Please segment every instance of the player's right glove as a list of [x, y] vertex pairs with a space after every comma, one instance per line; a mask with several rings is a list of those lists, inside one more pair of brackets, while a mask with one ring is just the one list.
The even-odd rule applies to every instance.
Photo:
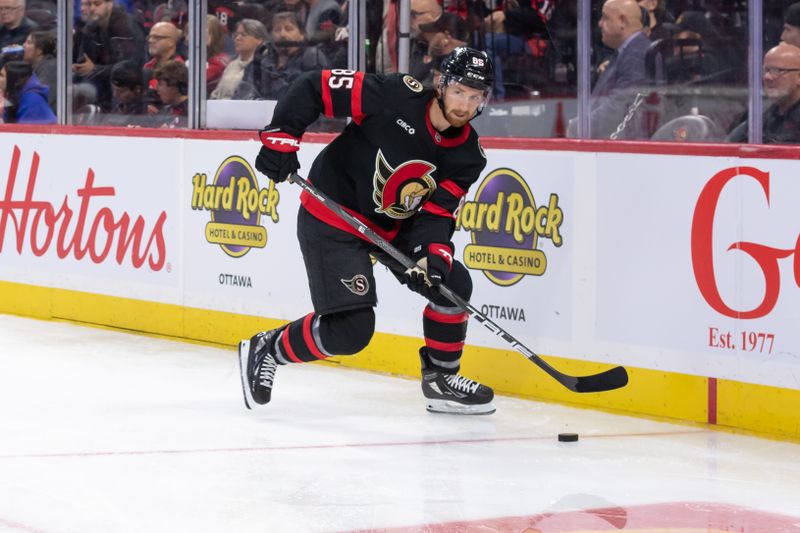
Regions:
[[257, 170], [277, 183], [285, 181], [289, 175], [300, 168], [297, 156], [301, 139], [278, 128], [261, 130], [259, 134], [262, 146], [256, 159], [255, 165]]
[[426, 249], [418, 248], [413, 255], [417, 260], [416, 266], [405, 271], [406, 284], [412, 290], [431, 300], [439, 294], [438, 286], [446, 281], [452, 267], [453, 252], [451, 247], [445, 244], [433, 243], [428, 245]]

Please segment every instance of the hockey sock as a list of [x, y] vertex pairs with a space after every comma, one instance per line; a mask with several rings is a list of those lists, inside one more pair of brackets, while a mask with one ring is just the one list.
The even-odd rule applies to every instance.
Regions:
[[432, 364], [448, 372], [457, 373], [460, 368], [460, 360], [465, 340], [469, 315], [460, 308], [438, 305], [431, 302], [425, 308], [423, 314], [423, 330], [429, 359]]
[[374, 331], [374, 311], [370, 308], [363, 308], [325, 315], [311, 313], [289, 324], [277, 338], [274, 351], [276, 359], [282, 364], [307, 362], [324, 359], [334, 355], [350, 355], [363, 349], [369, 342]]

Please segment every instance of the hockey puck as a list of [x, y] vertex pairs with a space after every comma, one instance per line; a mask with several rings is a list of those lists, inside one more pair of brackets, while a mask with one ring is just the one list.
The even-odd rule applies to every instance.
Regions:
[[559, 433], [558, 436], [558, 441], [561, 442], [576, 442], [580, 439], [577, 433]]

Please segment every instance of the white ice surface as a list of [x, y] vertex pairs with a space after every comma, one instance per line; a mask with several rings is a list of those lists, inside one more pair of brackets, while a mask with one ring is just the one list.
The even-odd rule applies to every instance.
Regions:
[[[168, 532], [326, 532], [409, 526], [456, 521], [476, 521], [476, 531], [496, 531], [480, 521], [550, 512], [676, 502], [713, 502], [800, 517], [800, 445], [581, 409], [502, 397], [496, 399], [497, 414], [478, 417], [427, 414], [417, 381], [317, 364], [279, 367], [271, 405], [249, 412], [242, 404], [235, 351], [90, 327], [0, 315], [0, 531], [51, 533]], [[555, 436], [564, 430], [581, 434], [578, 444], [558, 443]]]

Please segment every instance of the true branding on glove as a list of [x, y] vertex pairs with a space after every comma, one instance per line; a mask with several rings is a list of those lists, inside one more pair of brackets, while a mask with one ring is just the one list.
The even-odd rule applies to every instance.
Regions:
[[259, 132], [260, 139], [263, 145], [273, 150], [281, 152], [295, 152], [299, 150], [301, 139], [291, 135], [278, 129], [272, 129], [268, 130], [263, 130]]

